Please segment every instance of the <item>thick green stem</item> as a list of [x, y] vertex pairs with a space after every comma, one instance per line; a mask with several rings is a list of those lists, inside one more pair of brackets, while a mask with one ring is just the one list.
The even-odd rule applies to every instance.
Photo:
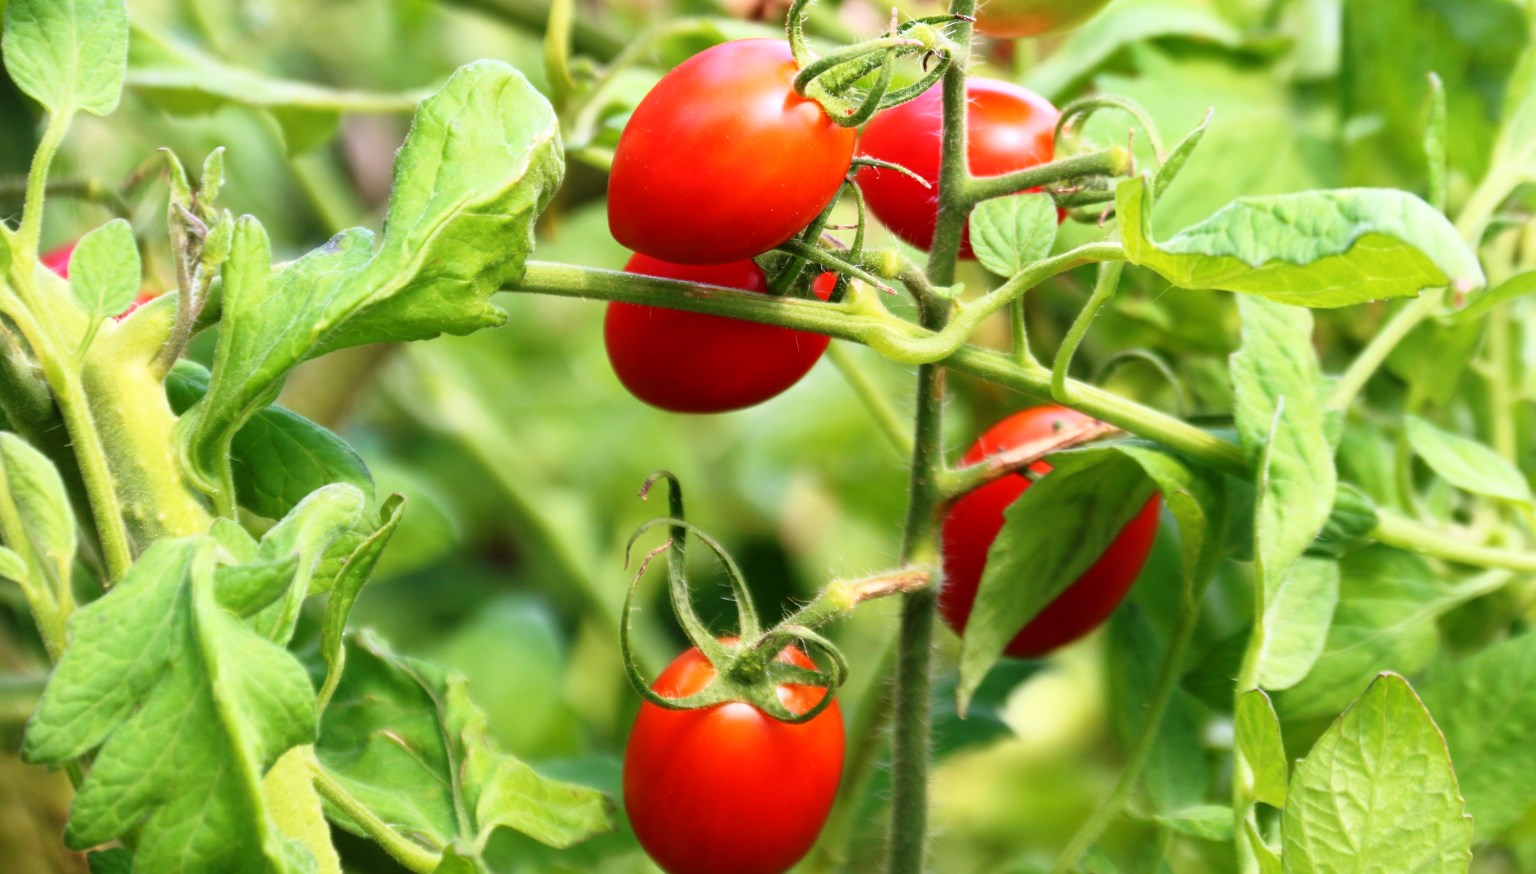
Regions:
[[1052, 396], [1061, 403], [1070, 399], [1067, 383], [1067, 378], [1071, 362], [1082, 340], [1098, 314], [1115, 294], [1123, 268], [1123, 262], [1110, 261], [1102, 263], [1092, 295], [1072, 324], [1057, 353], [1052, 370]]
[[1053, 183], [1088, 176], [1124, 176], [1132, 170], [1132, 159], [1129, 151], [1123, 147], [1116, 146], [1104, 150], [1054, 161], [1001, 175], [970, 178], [960, 186], [963, 203], [972, 206], [985, 200], [1006, 196]]
[[390, 856], [405, 868], [417, 874], [431, 874], [441, 862], [441, 855], [412, 842], [392, 829], [370, 809], [351, 795], [333, 777], [317, 767], [314, 771], [314, 787], [321, 796], [344, 813]]

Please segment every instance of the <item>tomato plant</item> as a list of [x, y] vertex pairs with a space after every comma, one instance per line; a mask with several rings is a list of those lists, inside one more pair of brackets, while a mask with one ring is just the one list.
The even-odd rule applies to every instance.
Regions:
[[[923, 250], [932, 244], [940, 198], [939, 183], [943, 116], [940, 90], [932, 89], [916, 99], [878, 114], [863, 131], [859, 143], [860, 154], [901, 165], [926, 181], [929, 189], [907, 175], [884, 167], [862, 167], [857, 177], [874, 215], [901, 239]], [[967, 155], [971, 173], [984, 178], [1036, 166], [1051, 160], [1054, 150], [1054, 130], [1060, 114], [1046, 99], [1019, 85], [977, 77], [967, 80]], [[973, 257], [968, 229], [961, 243], [961, 257]]]
[[76, 243], [72, 242], [51, 250], [41, 255], [40, 260], [43, 266], [54, 272], [63, 278], [67, 279], [69, 274], [69, 265]]
[[[844, 726], [836, 702], [803, 724], [784, 723], [745, 702], [731, 702], [699, 710], [669, 711], [645, 701], [629, 735], [624, 758], [624, 800], [635, 834], [650, 856], [667, 874], [710, 874], [726, 870], [746, 874], [779, 874], [792, 868], [813, 845], [830, 810], [838, 788], [844, 757]], [[714, 677], [714, 669], [697, 649], [689, 649], [672, 662], [653, 684], [654, 691], [668, 698], [683, 698], [701, 691]], [[810, 711], [829, 690], [798, 685], [780, 685], [777, 692], [785, 707], [797, 715]], [[786, 648], [779, 659], [809, 669], [812, 661], [798, 648]]]
[[[1159, 499], [1154, 496], [1117, 535], [1110, 546], [1080, 577], [1011, 638], [1004, 651], [1014, 657], [1037, 657], [1079, 638], [1103, 623], [1126, 596], [1145, 564], [1158, 528]], [[1045, 476], [1051, 465], [1038, 461], [1022, 471], [987, 484], [961, 497], [946, 513], [942, 533], [945, 581], [939, 606], [950, 627], [963, 634], [978, 592], [989, 549], [1003, 526], [1005, 509], [1030, 487], [1030, 475]], [[962, 464], [977, 464], [989, 457], [1047, 437], [1066, 425], [1089, 421], [1088, 417], [1067, 408], [1049, 405], [1022, 410], [993, 425], [974, 442], [962, 458]], [[1016, 585], [1029, 586], [1029, 579], [1020, 579]]]
[[[617, 302], [609, 304], [604, 322], [604, 339], [608, 357], [618, 378], [635, 397], [661, 409], [686, 413], [718, 413], [755, 405], [781, 393], [803, 378], [826, 350], [828, 337], [721, 317]], [[624, 267], [630, 273], [736, 288], [757, 293], [767, 293], [767, 281], [761, 268], [750, 260], [718, 265], [680, 265], [637, 254]], [[824, 273], [815, 283], [815, 294], [824, 301], [830, 294], [836, 275]]]
[[791, 85], [798, 70], [788, 44], [780, 40], [756, 39], [727, 42], [701, 52], [668, 73], [634, 110], [616, 147], [608, 187], [609, 226], [618, 243], [651, 257], [682, 264], [722, 264], [756, 256], [788, 240], [816, 217], [839, 190], [852, 159], [856, 132], [833, 123], [819, 104], [796, 94]]

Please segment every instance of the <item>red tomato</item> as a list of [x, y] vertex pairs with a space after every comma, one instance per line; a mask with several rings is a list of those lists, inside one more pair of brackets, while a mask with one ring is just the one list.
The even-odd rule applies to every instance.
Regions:
[[[1159, 498], [1155, 494], [1124, 528], [1096, 562], [1013, 638], [1004, 651], [1014, 657], [1040, 656], [1081, 637], [1105, 621], [1124, 598], [1147, 560], [1158, 527]], [[1030, 486], [1030, 480], [1021, 473], [999, 479], [965, 495], [950, 508], [942, 529], [944, 579], [939, 604], [946, 621], [958, 633], [963, 633], [976, 598], [989, 548], [1004, 524], [1004, 510]], [[1019, 412], [994, 425], [967, 451], [962, 463], [976, 463], [991, 455], [1050, 436], [1058, 427], [1090, 421], [1086, 415], [1058, 406], [1041, 406]], [[1041, 461], [1030, 468], [1039, 475], [1049, 472], [1051, 466]]]
[[1085, 22], [1099, 12], [1111, 0], [985, 0], [977, 4], [975, 30], [986, 35], [999, 38], [1013, 38], [1030, 37], [1075, 27]]
[[67, 279], [69, 275], [69, 263], [78, 241], [74, 241], [54, 249], [41, 255], [40, 260], [43, 265], [61, 277]]
[[856, 135], [852, 129], [836, 126], [816, 102], [795, 95], [791, 84], [798, 71], [786, 41], [751, 39], [723, 43], [700, 53], [669, 72], [636, 107], [617, 144], [609, 182], [608, 216], [613, 238], [631, 250], [680, 264], [718, 264], [750, 258], [785, 242], [814, 219], [838, 191], [850, 167]]
[[[798, 382], [814, 365], [829, 344], [826, 336], [719, 316], [618, 302], [609, 303], [604, 324], [605, 345], [613, 370], [626, 388], [640, 400], [667, 411], [690, 413], [717, 413], [748, 407], [772, 398]], [[631, 273], [712, 284], [766, 293], [768, 283], [762, 270], [749, 259], [721, 265], [678, 265], [636, 253], [624, 268]], [[835, 275], [828, 273], [817, 279], [814, 292], [825, 301], [835, 284]]]
[[[844, 728], [837, 702], [806, 723], [792, 724], [778, 721], [750, 704], [735, 702], [698, 710], [672, 711], [643, 702], [626, 747], [623, 778], [625, 807], [638, 840], [653, 860], [669, 874], [778, 874], [793, 866], [813, 845], [833, 804], [841, 776], [844, 752]], [[697, 649], [688, 649], [657, 678], [652, 688], [666, 697], [681, 698], [699, 691], [714, 677], [714, 668]], [[779, 700], [794, 713], [805, 713], [819, 703], [826, 689], [784, 684], [778, 687]], [[811, 660], [798, 649], [786, 648], [779, 659], [811, 668]]]
[[[938, 209], [938, 182], [941, 162], [942, 90], [935, 86], [916, 99], [878, 113], [865, 128], [859, 146], [862, 155], [903, 165], [934, 186], [927, 190], [914, 180], [893, 170], [865, 167], [856, 176], [873, 214], [901, 239], [924, 250], [931, 247]], [[967, 83], [969, 105], [967, 129], [970, 170], [976, 176], [995, 176], [1049, 162], [1053, 158], [1055, 126], [1061, 114], [1044, 98], [1016, 84], [972, 77]], [[966, 231], [961, 247], [961, 257], [974, 257]]]

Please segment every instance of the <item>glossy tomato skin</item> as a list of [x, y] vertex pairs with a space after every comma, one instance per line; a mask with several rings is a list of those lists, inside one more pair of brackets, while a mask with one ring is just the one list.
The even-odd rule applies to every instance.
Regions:
[[69, 263], [77, 242], [71, 242], [42, 254], [40, 258], [42, 265], [63, 278], [68, 279], [69, 275]]
[[[1080, 638], [1105, 621], [1124, 598], [1147, 560], [1158, 528], [1159, 499], [1155, 494], [1121, 531], [1097, 562], [1013, 638], [1004, 652], [1015, 657], [1037, 657]], [[1030, 480], [1020, 473], [984, 485], [955, 502], [945, 517], [942, 533], [944, 579], [939, 606], [948, 624], [958, 633], [963, 634], [978, 591], [988, 551], [1004, 522], [1004, 510], [1030, 486]], [[984, 433], [962, 459], [967, 464], [979, 462], [989, 455], [1050, 436], [1059, 427], [1091, 421], [1086, 415], [1058, 406], [1040, 406], [1014, 414]], [[1047, 474], [1051, 465], [1041, 462], [1030, 467], [1036, 474]]]
[[1030, 37], [1074, 28], [1086, 22], [1106, 6], [1111, 0], [984, 0], [977, 5], [975, 30], [988, 36], [1007, 39]]
[[[635, 834], [650, 857], [669, 874], [780, 874], [794, 865], [813, 845], [833, 804], [842, 772], [845, 739], [842, 717], [836, 701], [810, 721], [799, 725], [780, 722], [747, 703], [735, 702], [700, 710], [670, 711], [643, 702], [627, 745], [623, 769], [624, 801]], [[703, 689], [714, 675], [713, 667], [696, 648], [680, 655], [658, 678], [652, 687], [665, 697], [683, 697]], [[779, 698], [792, 712], [805, 713], [819, 703], [826, 690], [812, 687], [779, 686]], [[787, 649], [779, 658], [809, 668], [812, 662], [799, 649]]]
[[[794, 385], [812, 368], [828, 346], [828, 337], [724, 317], [613, 301], [608, 307], [604, 324], [605, 345], [611, 365], [621, 382], [636, 398], [661, 409], [685, 413], [717, 413], [743, 408], [765, 401]], [[631, 273], [712, 284], [766, 293], [768, 284], [762, 270], [749, 259], [720, 265], [678, 265], [636, 253], [624, 268]], [[825, 301], [836, 279], [831, 273], [817, 279], [815, 293]]]
[[[938, 208], [938, 183], [941, 158], [942, 90], [935, 86], [913, 101], [882, 111], [866, 126], [858, 148], [862, 155], [900, 164], [928, 181], [933, 188], [925, 189], [914, 180], [893, 170], [869, 167], [861, 168], [856, 178], [874, 215], [902, 240], [926, 251], [932, 244]], [[974, 77], [966, 82], [969, 105], [967, 124], [970, 171], [977, 176], [995, 176], [1049, 162], [1054, 155], [1054, 128], [1061, 114], [1045, 98], [1019, 85]], [[967, 229], [961, 248], [962, 257], [973, 257]]]
[[719, 264], [751, 258], [783, 243], [813, 220], [838, 191], [851, 164], [856, 133], [833, 123], [817, 103], [794, 94], [791, 82], [798, 71], [786, 42], [770, 38], [727, 42], [703, 51], [669, 72], [640, 103], [626, 125], [616, 149], [609, 182], [608, 216], [613, 238], [631, 250], [678, 264]]

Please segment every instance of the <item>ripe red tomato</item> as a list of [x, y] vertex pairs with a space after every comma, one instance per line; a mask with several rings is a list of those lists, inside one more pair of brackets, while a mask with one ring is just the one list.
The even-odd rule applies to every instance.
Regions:
[[[605, 345], [613, 370], [626, 388], [637, 398], [661, 409], [686, 413], [716, 413], [748, 407], [772, 398], [798, 382], [814, 365], [829, 344], [826, 336], [719, 316], [618, 302], [609, 303], [604, 324]], [[762, 270], [749, 259], [718, 265], [678, 265], [636, 253], [625, 266], [630, 273], [713, 284], [766, 294], [768, 282]], [[836, 278], [828, 272], [817, 279], [814, 290], [821, 299], [828, 299]]]
[[[1098, 560], [1015, 636], [1004, 651], [1014, 657], [1040, 656], [1081, 637], [1105, 621], [1123, 599], [1147, 560], [1158, 526], [1159, 497], [1154, 495], [1123, 529]], [[940, 609], [952, 629], [963, 634], [978, 591], [988, 551], [1004, 522], [1004, 510], [1030, 486], [1030, 480], [1020, 472], [992, 482], [958, 499], [947, 513], [942, 532], [944, 582], [940, 593]], [[993, 454], [1050, 436], [1060, 426], [1088, 422], [1088, 416], [1059, 406], [1041, 406], [1019, 412], [994, 425], [967, 451], [962, 463], [976, 463]], [[1041, 461], [1030, 467], [1036, 474], [1046, 474], [1051, 466]]]
[[617, 144], [609, 182], [608, 216], [613, 237], [629, 249], [679, 264], [718, 264], [750, 258], [783, 243], [810, 223], [837, 193], [851, 164], [856, 135], [852, 129], [836, 126], [817, 103], [793, 93], [792, 82], [798, 70], [786, 41], [769, 39], [749, 39], [723, 43], [698, 54], [669, 72], [636, 107]]
[[1079, 26], [1099, 12], [1111, 0], [987, 0], [977, 4], [975, 30], [986, 35], [999, 38], [1015, 38], [1030, 37]]
[[69, 275], [69, 263], [77, 243], [74, 241], [44, 253], [40, 257], [41, 264], [63, 278], [67, 279]]
[[[913, 179], [890, 169], [861, 167], [856, 178], [874, 215], [901, 239], [926, 251], [932, 244], [938, 208], [938, 183], [941, 159], [942, 91], [935, 86], [916, 99], [878, 113], [865, 128], [859, 144], [860, 154], [902, 165], [928, 181], [933, 188], [925, 189]], [[1015, 84], [972, 77], [966, 84], [969, 102], [967, 152], [972, 174], [991, 177], [1052, 161], [1055, 129], [1060, 113], [1045, 98]], [[961, 257], [974, 257], [966, 231], [961, 247]]]
[[[672, 711], [643, 702], [626, 747], [623, 778], [625, 807], [638, 840], [653, 860], [669, 874], [780, 874], [795, 864], [813, 845], [833, 804], [841, 776], [844, 752], [844, 726], [836, 701], [807, 723], [781, 723], [748, 703], [734, 702], [698, 710]], [[703, 689], [714, 676], [714, 668], [697, 649], [688, 649], [657, 678], [652, 688], [666, 697], [681, 698]], [[778, 686], [779, 700], [795, 714], [809, 712], [826, 693], [825, 689], [793, 685]], [[811, 660], [799, 649], [786, 648], [779, 659], [811, 668]]]

